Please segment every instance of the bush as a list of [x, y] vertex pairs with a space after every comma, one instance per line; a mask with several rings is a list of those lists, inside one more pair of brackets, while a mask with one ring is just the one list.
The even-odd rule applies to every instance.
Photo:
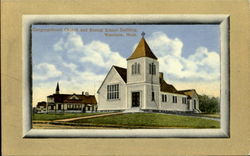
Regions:
[[210, 97], [206, 95], [200, 95], [198, 96], [199, 100], [199, 108], [202, 112], [207, 113], [215, 113], [220, 111], [219, 108], [219, 98], [217, 97]]

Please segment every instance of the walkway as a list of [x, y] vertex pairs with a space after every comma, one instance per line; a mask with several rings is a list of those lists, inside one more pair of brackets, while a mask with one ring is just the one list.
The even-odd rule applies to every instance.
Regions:
[[55, 120], [52, 122], [67, 122], [77, 120], [83, 119], [87, 119], [101, 117], [109, 116], [123, 114], [123, 112], [117, 112], [115, 113], [110, 113], [104, 114], [100, 114], [88, 116], [78, 117], [65, 119]]

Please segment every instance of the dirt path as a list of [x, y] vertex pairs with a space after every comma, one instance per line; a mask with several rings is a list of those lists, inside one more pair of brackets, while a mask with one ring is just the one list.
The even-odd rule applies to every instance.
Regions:
[[87, 119], [101, 117], [109, 116], [123, 114], [123, 112], [118, 112], [116, 113], [101, 114], [93, 115], [89, 116], [79, 117], [64, 119], [57, 120], [53, 120], [53, 122], [67, 122], [77, 120], [83, 119]]

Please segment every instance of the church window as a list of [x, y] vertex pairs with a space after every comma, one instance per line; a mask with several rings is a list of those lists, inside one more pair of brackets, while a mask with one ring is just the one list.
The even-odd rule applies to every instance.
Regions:
[[138, 71], [137, 67], [137, 63], [133, 64], [135, 65], [135, 73], [136, 75]]
[[173, 96], [173, 103], [177, 103], [177, 96]]
[[150, 63], [149, 66], [149, 74], [155, 75], [156, 73], [156, 65], [154, 63]]
[[152, 99], [150, 100], [155, 101], [155, 95], [153, 91], [152, 94]]
[[167, 95], [162, 94], [162, 102], [167, 102]]
[[135, 74], [135, 65], [133, 63], [132, 68], [132, 75]]
[[187, 103], [187, 98], [185, 97], [182, 98], [182, 103], [185, 104]]
[[140, 63], [134, 63], [132, 66], [132, 75], [136, 74], [140, 74]]
[[138, 63], [137, 66], [138, 70], [137, 68], [137, 73], [140, 74], [140, 63]]
[[107, 98], [108, 100], [113, 99], [119, 99], [119, 84], [116, 84], [112, 85], [108, 85], [107, 88]]

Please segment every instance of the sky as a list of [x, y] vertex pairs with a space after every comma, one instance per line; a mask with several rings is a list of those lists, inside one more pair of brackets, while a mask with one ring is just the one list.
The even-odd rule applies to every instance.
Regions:
[[55, 93], [56, 83], [59, 82], [60, 88], [60, 93], [70, 94], [74, 93], [79, 94], [83, 91], [88, 92], [97, 96], [96, 92], [113, 64], [114, 65], [126, 68], [127, 63], [126, 60], [132, 53], [141, 38], [141, 33], [145, 32], [145, 39], [153, 52], [158, 58], [160, 71], [164, 73], [164, 78], [166, 82], [175, 86], [178, 90], [187, 89], [195, 89], [200, 94], [204, 94], [218, 97], [220, 93], [220, 38], [219, 25], [136, 25], [131, 25], [32, 25], [32, 61], [33, 105], [40, 101], [46, 101], [47, 96]]

